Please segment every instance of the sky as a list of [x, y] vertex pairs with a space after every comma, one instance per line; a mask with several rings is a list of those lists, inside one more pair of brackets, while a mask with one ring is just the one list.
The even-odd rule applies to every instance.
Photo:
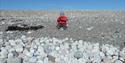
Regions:
[[0, 0], [0, 9], [5, 9], [9, 10], [7, 9], [11, 10], [9, 9], [14, 10], [34, 10], [49, 9], [92, 9], [97, 10], [99, 9], [104, 10], [108, 9], [115, 10], [125, 10], [125, 0]]

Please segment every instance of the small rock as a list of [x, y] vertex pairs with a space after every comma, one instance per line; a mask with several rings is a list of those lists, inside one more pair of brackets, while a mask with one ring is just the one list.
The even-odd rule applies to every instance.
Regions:
[[103, 60], [104, 63], [112, 63], [111, 60], [111, 58], [105, 57]]
[[43, 63], [43, 61], [42, 60], [38, 60], [37, 63]]
[[117, 61], [114, 61], [114, 63], [123, 63], [123, 62], [119, 60], [115, 60]]
[[14, 57], [18, 57], [19, 54], [15, 51], [12, 51]]
[[2, 24], [5, 24], [5, 22], [2, 22]]
[[78, 51], [74, 53], [74, 57], [78, 59], [82, 58], [83, 56], [82, 52], [80, 51]]
[[0, 57], [3, 58], [7, 58], [8, 51], [4, 48], [1, 48]]
[[80, 29], [83, 27], [79, 26]]
[[44, 61], [44, 63], [49, 63], [48, 58], [45, 58]]
[[125, 24], [124, 20], [123, 22], [122, 20], [121, 24]]
[[37, 62], [37, 58], [35, 57], [31, 57], [29, 60], [30, 63], [36, 63]]
[[61, 47], [56, 47], [57, 52], [60, 48]]
[[125, 48], [123, 48], [122, 51], [121, 50], [119, 55], [124, 59], [125, 59]]
[[20, 53], [18, 57], [24, 59], [25, 55], [22, 53]]
[[0, 34], [3, 34], [3, 32], [0, 32]]
[[105, 57], [105, 54], [102, 52], [100, 52], [100, 57], [103, 58]]
[[7, 63], [21, 63], [21, 59], [16, 57], [17, 58], [9, 58], [7, 59]]
[[23, 51], [23, 47], [19, 45], [17, 45], [15, 49], [17, 51], [15, 52], [21, 53]]
[[10, 45], [15, 46], [16, 44], [14, 40], [9, 40]]
[[52, 50], [50, 47], [50, 46], [45, 46], [44, 48], [44, 52], [48, 54], [53, 51]]
[[14, 57], [13, 53], [9, 53], [8, 56], [8, 58], [13, 58]]
[[55, 57], [51, 56], [52, 55], [47, 55], [49, 61], [55, 62]]
[[95, 27], [90, 27], [86, 29], [89, 31], [91, 30]]
[[26, 33], [30, 34], [33, 32], [29, 31]]

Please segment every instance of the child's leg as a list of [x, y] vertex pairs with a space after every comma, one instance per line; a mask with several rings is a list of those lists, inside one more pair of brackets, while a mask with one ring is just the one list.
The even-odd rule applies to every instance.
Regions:
[[56, 26], [59, 30], [61, 27], [61, 25], [59, 24]]
[[65, 31], [67, 28], [67, 26], [64, 25], [63, 28]]

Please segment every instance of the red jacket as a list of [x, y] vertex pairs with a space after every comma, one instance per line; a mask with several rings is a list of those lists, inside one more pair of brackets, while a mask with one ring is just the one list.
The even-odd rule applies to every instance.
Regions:
[[57, 23], [59, 24], [67, 26], [67, 24], [68, 18], [65, 16], [60, 16], [59, 18], [58, 16]]

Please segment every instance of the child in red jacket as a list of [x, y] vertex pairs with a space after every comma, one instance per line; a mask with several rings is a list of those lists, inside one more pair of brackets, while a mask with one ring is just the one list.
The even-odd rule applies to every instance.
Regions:
[[67, 23], [68, 19], [65, 15], [64, 12], [60, 12], [60, 15], [57, 20], [57, 27], [58, 29], [63, 28], [65, 31], [67, 28]]

